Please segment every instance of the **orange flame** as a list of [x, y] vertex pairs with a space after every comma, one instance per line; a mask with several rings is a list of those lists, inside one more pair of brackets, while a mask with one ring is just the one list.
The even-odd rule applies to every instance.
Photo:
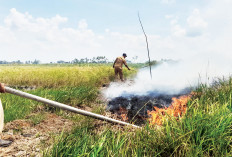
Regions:
[[128, 118], [127, 116], [128, 112], [126, 108], [120, 107], [119, 110], [119, 114], [121, 117], [123, 121], [127, 121], [128, 119]]
[[191, 95], [185, 95], [178, 98], [174, 97], [172, 99], [172, 104], [167, 108], [160, 108], [154, 107], [155, 110], [151, 111], [148, 111], [148, 115], [152, 115], [151, 116], [149, 119], [150, 124], [153, 125], [157, 124], [158, 125], [162, 125], [162, 124], [164, 121], [166, 116], [172, 116], [177, 118], [177, 119], [185, 114], [187, 107], [187, 103], [188, 101], [191, 97]]

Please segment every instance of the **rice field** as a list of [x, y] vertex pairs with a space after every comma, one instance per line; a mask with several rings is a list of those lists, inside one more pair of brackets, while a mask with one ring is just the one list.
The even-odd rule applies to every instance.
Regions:
[[[95, 102], [98, 95], [98, 88], [104, 84], [108, 83], [114, 79], [114, 72], [112, 66], [108, 65], [97, 65], [63, 65], [50, 66], [42, 65], [32, 65], [34, 66], [22, 65], [0, 66], [0, 80], [8, 86], [21, 89], [22, 87], [25, 90], [32, 88], [33, 90], [26, 91], [32, 94], [43, 97], [63, 103], [76, 106], [81, 105], [87, 105], [91, 106], [91, 103]], [[5, 122], [11, 121], [15, 119], [23, 118], [33, 111], [39, 103], [12, 95], [8, 94], [1, 94], [5, 115]], [[125, 76], [130, 75], [136, 71], [125, 71]]]
[[0, 80], [5, 83], [11, 86], [33, 86], [45, 88], [71, 87], [74, 87], [85, 84], [88, 85], [95, 85], [99, 86], [101, 83], [108, 82], [113, 79], [114, 75], [112, 68], [108, 66], [101, 66], [54, 66], [0, 66]]
[[[202, 84], [194, 91], [195, 95], [188, 101], [186, 114], [177, 122], [176, 118], [168, 117], [160, 127], [154, 126], [147, 124], [142, 129], [134, 130], [130, 128], [123, 128], [114, 126], [110, 124], [105, 124], [99, 127], [92, 118], [81, 118], [81, 122], [79, 116], [72, 116], [65, 114], [60, 110], [45, 106], [44, 112], [54, 112], [60, 116], [64, 116], [75, 121], [79, 121], [79, 125], [74, 126], [72, 131], [67, 133], [63, 133], [55, 137], [52, 146], [43, 150], [43, 156], [140, 156], [232, 156], [232, 132], [231, 128], [232, 120], [232, 78], [226, 80], [217, 80], [213, 85], [209, 86]], [[99, 100], [97, 100], [99, 93], [99, 88], [103, 83], [108, 83], [114, 79], [114, 73], [111, 65], [85, 66], [0, 66], [0, 80], [8, 85], [13, 87], [28, 86], [35, 86], [36, 88], [27, 92], [50, 99], [74, 106], [88, 106], [93, 108], [93, 112], [103, 114], [105, 113], [104, 108]], [[31, 113], [35, 112], [36, 108], [42, 104], [15, 96], [7, 94], [0, 94], [4, 108], [6, 122], [24, 118]], [[40, 113], [38, 117], [31, 118], [35, 126], [44, 118]], [[130, 71], [124, 70], [126, 76], [132, 76], [136, 71]]]

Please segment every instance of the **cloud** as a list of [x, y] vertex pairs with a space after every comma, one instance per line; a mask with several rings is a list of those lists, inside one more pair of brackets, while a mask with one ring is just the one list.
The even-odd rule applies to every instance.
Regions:
[[179, 37], [187, 35], [186, 34], [186, 30], [179, 25], [176, 25], [172, 27], [172, 29], [173, 35]]
[[189, 26], [189, 27], [193, 28], [202, 29], [207, 28], [208, 25], [206, 21], [201, 17], [199, 9], [194, 9], [192, 13], [192, 15], [191, 15], [187, 18], [187, 22]]
[[172, 4], [176, 2], [176, 0], [161, 0], [161, 3], [168, 4]]
[[171, 28], [172, 35], [178, 37], [182, 37], [186, 35], [186, 29], [181, 26], [178, 21], [179, 17], [178, 16], [170, 15], [166, 15], [165, 18], [170, 20]]
[[[147, 61], [146, 41], [143, 34], [131, 34], [112, 31], [111, 28], [102, 28], [106, 30], [101, 33], [95, 33], [97, 32], [89, 27], [87, 19], [79, 19], [77, 27], [68, 27], [69, 18], [58, 15], [49, 18], [39, 17], [35, 17], [28, 13], [23, 13], [13, 8], [10, 10], [9, 15], [5, 17], [4, 24], [0, 25], [0, 34], [1, 60], [31, 60], [38, 59], [44, 62], [56, 61], [61, 59], [69, 61], [75, 58], [83, 58], [87, 57], [91, 58], [95, 56], [105, 56], [111, 60], [125, 52], [128, 54], [128, 59], [138, 55], [138, 61]], [[203, 58], [207, 60], [210, 58], [221, 56], [223, 58], [232, 59], [231, 53], [232, 49], [231, 43], [232, 39], [232, 32], [230, 31], [232, 26], [231, 18], [232, 10], [228, 7], [231, 2], [226, 2], [225, 0], [221, 3], [214, 1], [202, 8], [196, 8], [190, 11], [189, 15], [182, 16], [174, 13], [167, 15], [165, 18], [170, 21], [170, 30], [167, 30], [167, 35], [150, 34], [148, 30], [147, 34], [151, 58], [158, 60], [164, 58], [182, 60]]]
[[10, 30], [10, 29], [3, 27], [0, 26], [0, 43], [8, 43], [15, 40], [15, 36], [14, 35]]
[[189, 27], [188, 30], [187, 35], [191, 37], [199, 36], [203, 34], [204, 30], [207, 29], [208, 24], [204, 19], [200, 13], [199, 9], [194, 9], [192, 13], [187, 19], [188, 27]]
[[23, 14], [23, 13], [18, 12], [15, 8], [11, 8], [13, 9], [10, 9], [10, 14], [5, 18], [4, 22], [6, 26], [7, 27], [13, 30], [15, 29], [23, 31], [25, 30], [28, 31], [38, 32], [38, 31], [50, 29], [59, 27], [60, 24], [63, 23], [67, 22], [68, 19], [59, 15], [56, 15], [56, 16], [49, 19], [41, 18], [34, 18], [28, 13], [27, 12]]
[[68, 20], [68, 18], [57, 15], [53, 17], [49, 18], [45, 18], [41, 17], [36, 18], [28, 13], [21, 13], [14, 8], [10, 10], [10, 14], [5, 18], [4, 22], [5, 26], [0, 26], [0, 41], [5, 41], [5, 43], [0, 43], [2, 49], [1, 53], [1, 58], [8, 60], [13, 60], [17, 59], [28, 60], [39, 59], [45, 62], [60, 60], [60, 59], [69, 60], [73, 59], [76, 57], [84, 57], [81, 52], [91, 52], [90, 48], [93, 49], [98, 47], [97, 36], [93, 31], [87, 28], [87, 22], [84, 20], [80, 20], [77, 28], [62, 27], [62, 24], [65, 24]]
[[[38, 59], [44, 62], [63, 60], [71, 61], [75, 58], [84, 58], [86, 57], [91, 58], [95, 56], [105, 56], [111, 60], [125, 52], [129, 54], [129, 59], [135, 56], [139, 56], [139, 61], [144, 61], [148, 58], [142, 52], [146, 53], [146, 46], [143, 34], [141, 35], [125, 34], [118, 32], [113, 32], [108, 29], [102, 34], [98, 34], [88, 27], [88, 22], [84, 19], [80, 19], [76, 28], [66, 27], [62, 24], [68, 23], [68, 18], [59, 15], [49, 18], [38, 17], [36, 18], [28, 13], [21, 13], [14, 8], [11, 9], [9, 15], [4, 20], [4, 25], [0, 27], [0, 41], [5, 41], [0, 43], [1, 49], [1, 60], [23, 60], [21, 61]], [[152, 40], [157, 40], [158, 36], [156, 35], [151, 35], [148, 37]]]
[[88, 25], [85, 19], [81, 20], [80, 20], [78, 24], [78, 28], [83, 29], [87, 29]]
[[203, 35], [203, 33], [207, 28], [208, 24], [202, 16], [199, 9], [194, 9], [191, 13], [187, 18], [186, 21], [186, 25], [181, 26], [181, 25], [179, 22], [179, 18], [178, 16], [170, 15], [166, 15], [165, 17], [166, 19], [170, 20], [172, 34], [175, 36], [179, 37], [183, 36], [194, 37]]
[[174, 17], [174, 15], [165, 15], [166, 20], [167, 19], [170, 19]]

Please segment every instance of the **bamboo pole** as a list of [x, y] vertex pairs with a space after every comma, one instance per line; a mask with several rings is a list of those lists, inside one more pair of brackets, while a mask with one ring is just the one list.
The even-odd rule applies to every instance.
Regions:
[[151, 79], [152, 79], [152, 75], [151, 66], [151, 62], [150, 57], [149, 48], [147, 36], [143, 27], [142, 22], [140, 18], [139, 12], [138, 11], [138, 16], [141, 27], [145, 37], [146, 41], [147, 49], [149, 62], [150, 72]]
[[69, 111], [86, 116], [88, 116], [97, 119], [110, 122], [128, 126], [137, 127], [135, 128], [140, 128], [139, 126], [128, 123], [114, 119], [104, 116], [90, 112], [75, 108], [75, 107], [70, 106], [57, 102], [47, 99], [37, 96], [24, 92], [10, 88], [11, 87], [3, 87], [5, 88], [5, 92], [19, 96], [33, 100], [46, 104], [50, 105], [51, 106], [61, 108], [61, 109]]

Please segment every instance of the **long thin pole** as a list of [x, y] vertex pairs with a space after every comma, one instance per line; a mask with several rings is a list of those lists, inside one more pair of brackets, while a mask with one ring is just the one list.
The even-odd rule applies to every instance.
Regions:
[[139, 13], [138, 11], [138, 16], [141, 27], [145, 36], [147, 48], [148, 56], [149, 60], [150, 74], [152, 80], [152, 76], [151, 65], [150, 59], [149, 48], [147, 36], [144, 30], [140, 17]]
[[30, 94], [28, 94], [28, 93], [13, 89], [9, 87], [5, 87], [5, 92], [19, 96], [33, 100], [46, 104], [56, 107], [66, 110], [83, 115], [91, 117], [97, 119], [110, 122], [113, 123], [117, 123], [123, 125], [131, 126], [133, 127], [140, 128], [139, 126], [128, 123], [121, 121], [117, 120], [104, 116], [90, 112], [75, 108], [75, 107], [70, 106], [57, 102], [50, 100], [37, 96]]

